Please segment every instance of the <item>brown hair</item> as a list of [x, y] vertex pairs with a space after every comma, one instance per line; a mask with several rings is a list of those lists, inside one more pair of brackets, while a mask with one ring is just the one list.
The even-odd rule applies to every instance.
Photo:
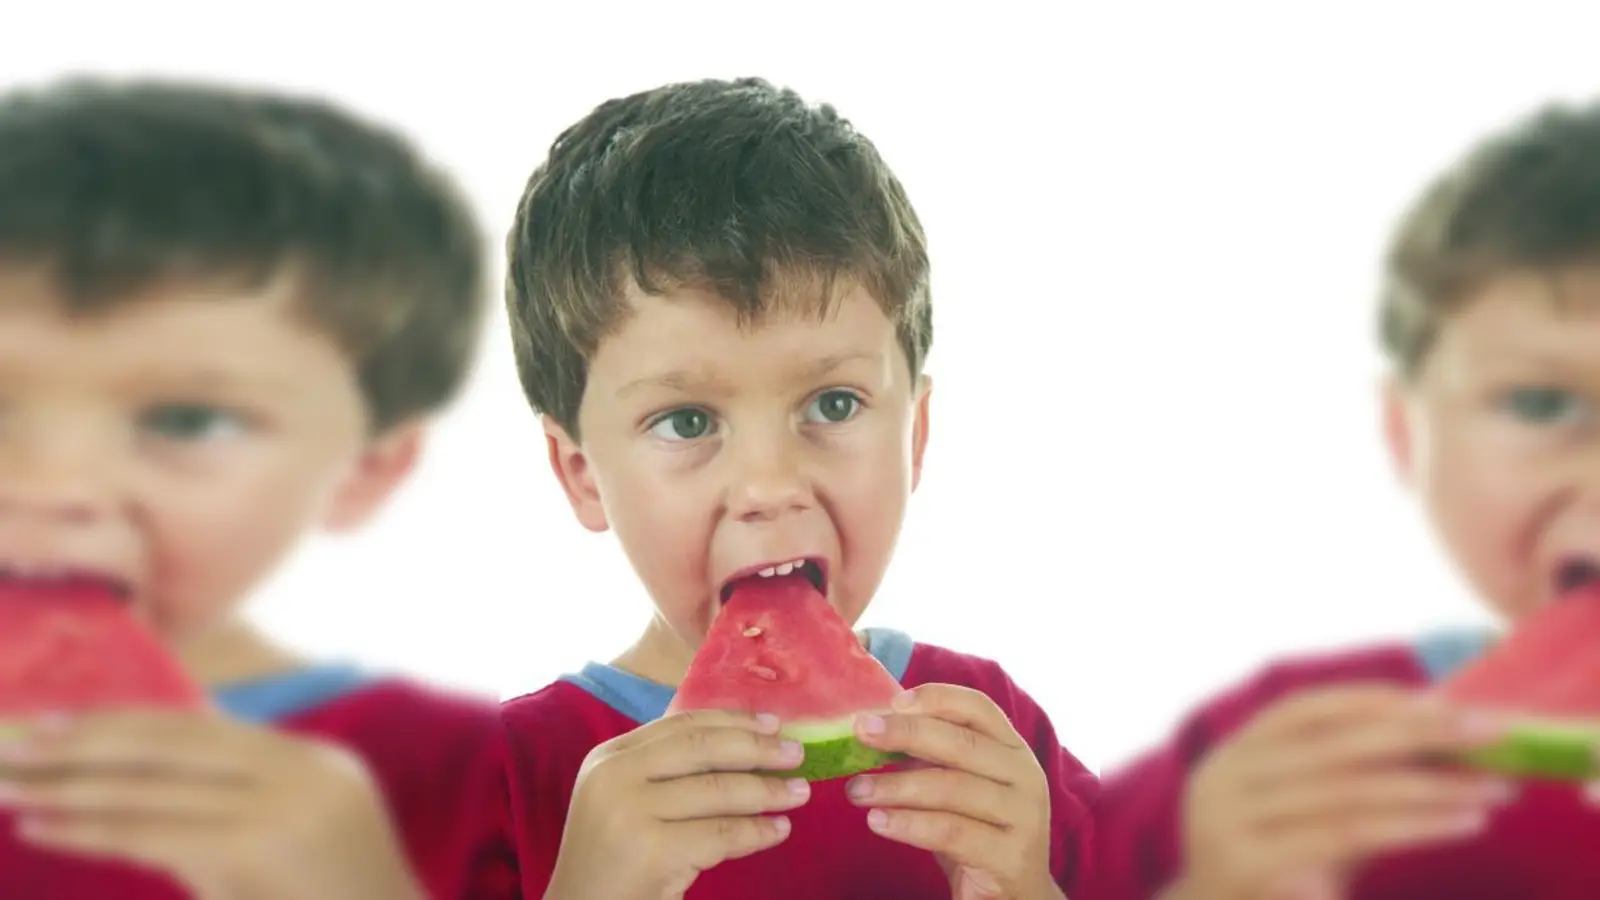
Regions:
[[1548, 106], [1486, 139], [1441, 175], [1424, 192], [1400, 222], [1386, 260], [1380, 304], [1380, 332], [1383, 349], [1399, 373], [1408, 378], [1421, 370], [1445, 320], [1490, 280], [1517, 270], [1554, 271], [1574, 265], [1600, 262], [1600, 104]]
[[338, 341], [355, 363], [375, 432], [443, 405], [458, 389], [473, 358], [486, 305], [485, 244], [473, 214], [447, 177], [420, 158], [403, 137], [324, 102], [240, 89], [181, 82], [72, 80], [0, 95], [0, 262], [48, 266], [71, 312], [100, 313], [173, 279], [215, 279], [257, 287], [286, 274], [298, 279], [302, 318]]
[[900, 183], [869, 141], [827, 105], [815, 106], [758, 78], [673, 84], [607, 102], [560, 135], [527, 184], [508, 238], [509, 269], [506, 300], [521, 383], [534, 410], [551, 416], [575, 436], [590, 358], [604, 336], [623, 322], [629, 288], [658, 296], [685, 285], [711, 290], [732, 304], [742, 322], [755, 322], [774, 304], [795, 302], [794, 287], [825, 314], [842, 279], [864, 286], [894, 323], [913, 372], [919, 372], [932, 341], [929, 263], [922, 227]]

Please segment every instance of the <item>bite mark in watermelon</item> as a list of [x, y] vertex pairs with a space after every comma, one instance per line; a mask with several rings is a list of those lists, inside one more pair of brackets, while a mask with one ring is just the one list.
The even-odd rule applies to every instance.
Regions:
[[1477, 660], [1462, 669], [1442, 686], [1442, 694], [1459, 704], [1508, 717], [1508, 732], [1497, 742], [1465, 754], [1466, 764], [1516, 778], [1580, 781], [1600, 776], [1596, 755], [1600, 748], [1600, 584], [1593, 583], [1534, 613]]
[[794, 770], [777, 774], [819, 782], [882, 767], [900, 757], [863, 745], [855, 736], [854, 723], [858, 713], [886, 711], [902, 689], [897, 680], [863, 647], [848, 624], [800, 570], [788, 575], [748, 578], [736, 583], [713, 623], [666, 712], [708, 709], [735, 710], [775, 714], [781, 721], [781, 736], [799, 742], [805, 750], [804, 762]]
[[18, 730], [4, 724], [52, 713], [79, 713], [137, 707], [202, 708], [206, 697], [155, 636], [138, 622], [122, 597], [112, 586], [89, 582], [43, 583], [0, 579], [0, 735]]

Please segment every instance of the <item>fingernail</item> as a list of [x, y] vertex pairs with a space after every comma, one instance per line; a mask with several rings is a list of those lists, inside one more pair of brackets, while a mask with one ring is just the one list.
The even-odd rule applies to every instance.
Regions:
[[773, 818], [773, 824], [780, 837], [788, 837], [792, 827], [790, 820], [784, 816], [778, 816]]
[[892, 700], [891, 705], [893, 709], [900, 711], [906, 711], [911, 709], [915, 705], [917, 698], [915, 691], [908, 690], [899, 694]]
[[1501, 804], [1509, 802], [1517, 797], [1517, 788], [1515, 784], [1505, 781], [1494, 781], [1484, 785], [1483, 793], [1484, 799], [1493, 804]]
[[881, 831], [887, 828], [888, 822], [888, 814], [884, 810], [878, 809], [871, 810], [867, 817], [867, 822], [870, 828], [875, 831]]
[[758, 725], [765, 733], [776, 733], [780, 727], [780, 720], [776, 715], [768, 713], [758, 714], [756, 720]]
[[1463, 834], [1471, 834], [1480, 831], [1487, 824], [1487, 817], [1477, 812], [1464, 814], [1453, 823], [1451, 830]]
[[788, 780], [787, 785], [790, 793], [798, 797], [803, 797], [809, 795], [810, 791], [809, 783], [804, 778], [796, 778]]
[[872, 714], [864, 714], [860, 719], [861, 729], [868, 734], [882, 734], [886, 729], [886, 724], [884, 719], [880, 716]]
[[1504, 733], [1505, 723], [1498, 717], [1482, 713], [1470, 713], [1462, 718], [1459, 726], [1464, 737], [1470, 740], [1486, 740], [1500, 737]]
[[847, 787], [848, 796], [855, 800], [864, 800], [871, 796], [872, 792], [872, 785], [869, 779], [865, 778], [857, 778], [851, 780]]
[[783, 759], [794, 762], [798, 762], [804, 760], [804, 749], [799, 742], [791, 740], [787, 740], [782, 743], [780, 748]]

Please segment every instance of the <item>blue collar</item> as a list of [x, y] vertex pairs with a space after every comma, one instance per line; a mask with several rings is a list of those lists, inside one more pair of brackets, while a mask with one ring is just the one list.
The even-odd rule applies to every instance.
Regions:
[[1490, 629], [1478, 628], [1457, 628], [1434, 632], [1423, 636], [1413, 643], [1413, 650], [1430, 683], [1445, 680], [1462, 668], [1475, 660], [1494, 644], [1498, 637], [1497, 633]]
[[365, 686], [370, 678], [358, 668], [348, 665], [320, 665], [285, 673], [216, 687], [211, 690], [211, 698], [225, 714], [237, 719], [258, 723], [268, 723], [316, 708]]

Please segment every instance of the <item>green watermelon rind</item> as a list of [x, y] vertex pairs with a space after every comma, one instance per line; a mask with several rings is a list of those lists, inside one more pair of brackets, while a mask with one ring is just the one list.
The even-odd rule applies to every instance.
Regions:
[[865, 745], [854, 734], [852, 716], [837, 721], [791, 724], [780, 729], [780, 737], [799, 742], [804, 750], [804, 760], [798, 768], [772, 773], [784, 778], [801, 778], [809, 782], [819, 782], [845, 777], [880, 768], [907, 759], [903, 754], [889, 752]]
[[1588, 781], [1600, 776], [1600, 762], [1596, 759], [1600, 750], [1600, 722], [1578, 722], [1542, 719], [1526, 719], [1514, 723], [1503, 738], [1490, 745], [1465, 752], [1458, 759], [1470, 767], [1510, 777], [1566, 781]]

